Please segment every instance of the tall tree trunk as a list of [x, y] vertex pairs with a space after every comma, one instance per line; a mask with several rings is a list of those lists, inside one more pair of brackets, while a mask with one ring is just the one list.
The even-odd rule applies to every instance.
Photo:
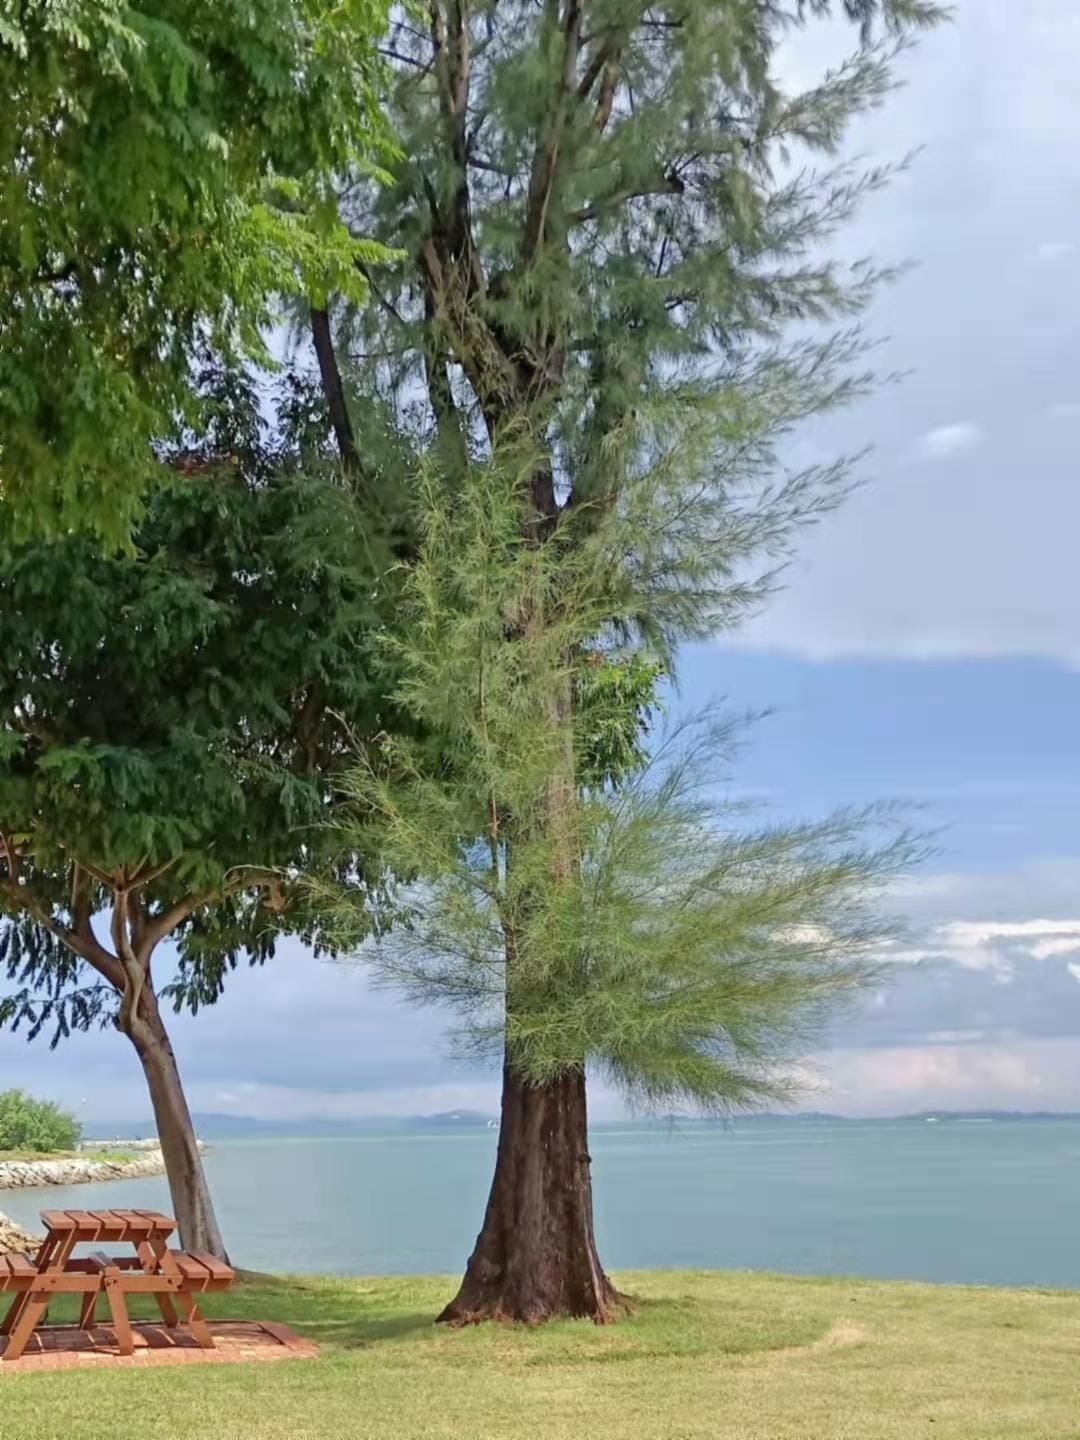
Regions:
[[329, 313], [326, 309], [313, 308], [311, 314], [312, 336], [329, 417], [341, 459], [347, 469], [354, 471], [358, 468], [359, 460], [354, 431], [348, 409], [343, 382], [335, 350]]
[[506, 1065], [504, 1069], [501, 1123], [494, 1178], [482, 1227], [457, 1296], [439, 1316], [440, 1321], [463, 1324], [493, 1319], [537, 1323], [560, 1315], [605, 1322], [626, 1304], [601, 1268], [594, 1237], [585, 1077], [583, 1072], [569, 1073], [544, 1086], [528, 1086]]
[[[584, 1063], [544, 1085], [529, 1085], [516, 1073], [509, 1054], [504, 1063], [500, 1131], [494, 1177], [482, 1228], [458, 1294], [438, 1319], [460, 1325], [492, 1319], [537, 1323], [559, 1316], [589, 1318], [603, 1324], [628, 1305], [602, 1269], [595, 1242]], [[552, 740], [551, 766], [546, 783], [543, 824], [551, 847], [550, 887], [557, 888], [580, 884], [580, 845], [573, 720], [572, 656], [567, 655], [562, 673], [545, 681], [542, 691], [543, 719]], [[533, 482], [533, 512], [524, 532], [527, 543], [545, 544], [554, 526], [557, 509], [551, 469], [544, 466]], [[545, 623], [542, 604], [536, 602], [523, 617], [523, 644], [537, 638]], [[507, 933], [507, 1008], [513, 1014], [516, 941]], [[567, 957], [572, 970], [578, 957]], [[565, 977], [572, 988], [576, 976]]]
[[204, 1252], [223, 1260], [228, 1259], [220, 1232], [177, 1062], [152, 988], [148, 985], [140, 996], [137, 1014], [129, 1018], [124, 1028], [137, 1053], [146, 1078], [164, 1160], [174, 1216], [178, 1223], [180, 1241], [185, 1250]]

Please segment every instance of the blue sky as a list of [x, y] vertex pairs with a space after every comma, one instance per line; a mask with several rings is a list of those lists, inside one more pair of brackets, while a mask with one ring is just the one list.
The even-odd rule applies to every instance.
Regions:
[[[912, 373], [856, 409], [799, 437], [800, 458], [874, 447], [865, 490], [804, 540], [781, 595], [737, 637], [684, 654], [679, 703], [689, 708], [726, 696], [737, 710], [774, 706], [740, 758], [732, 787], [785, 815], [817, 815], [838, 804], [883, 798], [914, 799], [940, 833], [940, 854], [896, 894], [914, 937], [895, 962], [893, 982], [833, 1032], [830, 1046], [809, 1060], [810, 1106], [862, 1113], [982, 1106], [1080, 1109], [1080, 599], [1075, 554], [1080, 525], [1080, 100], [1080, 12], [1060, 0], [959, 0], [956, 23], [904, 59], [907, 87], [858, 132], [855, 148], [875, 160], [926, 148], [888, 193], [875, 198], [844, 244], [854, 254], [919, 263], [873, 310], [868, 328], [883, 337], [882, 366]], [[280, 1116], [403, 1114], [468, 1105], [495, 1108], [496, 1077], [459, 1069], [446, 1056], [443, 1021], [369, 994], [358, 969], [321, 965], [294, 948], [263, 975], [241, 975], [216, 1011], [177, 1025], [176, 1044], [196, 1109]], [[23, 1084], [104, 1118], [140, 1120], [148, 1112], [138, 1072], [116, 1036], [78, 1037], [56, 1055], [0, 1035], [0, 1085]], [[819, 28], [792, 45], [785, 61], [792, 76], [809, 79], [837, 55], [837, 32]], [[619, 1098], [595, 1086], [594, 1114], [620, 1115]]]

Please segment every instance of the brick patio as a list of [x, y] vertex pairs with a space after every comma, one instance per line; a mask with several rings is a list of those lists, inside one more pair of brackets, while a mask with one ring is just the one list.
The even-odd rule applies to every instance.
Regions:
[[[101, 1369], [140, 1368], [159, 1365], [216, 1364], [276, 1361], [317, 1356], [319, 1348], [282, 1325], [266, 1322], [220, 1321], [210, 1323], [215, 1345], [213, 1351], [200, 1348], [191, 1336], [156, 1323], [133, 1323], [135, 1350], [133, 1356], [118, 1356], [112, 1331], [100, 1326], [87, 1333], [73, 1326], [43, 1326], [35, 1332], [23, 1357], [10, 1363], [0, 1362], [0, 1376], [92, 1367]], [[0, 1339], [0, 1355], [7, 1340]]]

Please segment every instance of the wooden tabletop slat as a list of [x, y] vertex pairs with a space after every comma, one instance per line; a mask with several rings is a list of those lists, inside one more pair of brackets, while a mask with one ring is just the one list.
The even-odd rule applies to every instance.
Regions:
[[177, 1228], [175, 1220], [161, 1212], [145, 1210], [140, 1210], [136, 1212], [151, 1222], [155, 1232], [161, 1235], [171, 1234]]
[[121, 1212], [111, 1211], [90, 1212], [99, 1222], [100, 1228], [96, 1238], [102, 1240], [119, 1240], [126, 1239], [128, 1234], [128, 1225]]
[[129, 1210], [119, 1210], [114, 1212], [126, 1222], [129, 1231], [141, 1235], [149, 1235], [155, 1231], [155, 1223], [146, 1217], [145, 1213]]
[[31, 1276], [37, 1273], [36, 1266], [27, 1255], [19, 1253], [10, 1253], [6, 1257], [11, 1274], [15, 1276]]
[[69, 1231], [75, 1227], [67, 1211], [57, 1210], [44, 1210], [40, 1212], [41, 1220], [46, 1229], [56, 1231]]
[[70, 1210], [66, 1212], [77, 1230], [88, 1239], [97, 1239], [102, 1228], [102, 1216], [97, 1213], [80, 1210]]

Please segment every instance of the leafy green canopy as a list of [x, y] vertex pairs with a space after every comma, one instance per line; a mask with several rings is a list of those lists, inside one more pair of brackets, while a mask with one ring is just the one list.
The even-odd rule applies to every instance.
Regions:
[[[114, 1013], [117, 973], [91, 935], [90, 916], [107, 902], [126, 896], [136, 950], [182, 926], [179, 1000], [211, 1001], [241, 950], [265, 959], [282, 927], [306, 930], [310, 917], [287, 903], [296, 867], [355, 861], [333, 850], [337, 837], [323, 827], [332, 799], [332, 778], [354, 741], [392, 721], [369, 664], [370, 636], [394, 605], [387, 550], [352, 482], [307, 457], [239, 435], [231, 413], [222, 422], [230, 446], [174, 457], [174, 481], [152, 494], [131, 555], [102, 556], [90, 537], [29, 541], [16, 539], [10, 511], [0, 508], [0, 904], [11, 919], [0, 942], [0, 958], [26, 987], [4, 1015], [79, 1024]], [[254, 432], [252, 396], [242, 396]], [[100, 974], [83, 986], [86, 963]]]
[[177, 411], [192, 413], [193, 356], [208, 345], [221, 355], [266, 358], [260, 333], [280, 293], [363, 293], [360, 265], [379, 257], [379, 248], [353, 239], [338, 218], [332, 185], [343, 172], [369, 166], [382, 148], [382, 128], [372, 96], [376, 38], [386, 18], [384, 0], [143, 0], [0, 0], [0, 502], [17, 514], [21, 531], [84, 528], [111, 542], [124, 541], [156, 467], [150, 441], [172, 430]]
[[[617, 693], [608, 713], [595, 696], [575, 708], [572, 726], [579, 794], [565, 826], [551, 823], [551, 776], [558, 773], [566, 734], [551, 722], [550, 697], [578, 683], [581, 652], [609, 601], [595, 580], [606, 541], [593, 528], [577, 547], [532, 547], [521, 538], [520, 497], [494, 467], [478, 467], [448, 504], [435, 483], [426, 488], [424, 545], [404, 596], [402, 626], [388, 642], [404, 710], [442, 736], [444, 767], [435, 773], [408, 741], [388, 741], [349, 781], [358, 812], [374, 828], [388, 869], [426, 877], [399, 901], [394, 925], [371, 950], [375, 973], [421, 1003], [442, 1002], [463, 1013], [466, 1048], [507, 1057], [518, 1075], [537, 1085], [584, 1064], [604, 1070], [636, 1100], [652, 1104], [690, 1102], [721, 1110], [789, 1097], [792, 1059], [818, 1030], [827, 1014], [875, 973], [874, 958], [893, 931], [877, 910], [883, 886], [919, 855], [919, 844], [887, 810], [841, 813], [815, 824], [755, 827], [721, 796], [717, 762], [729, 762], [734, 731], [712, 719], [668, 736], [641, 768], [620, 767], [616, 783], [588, 763], [595, 737], [626, 712], [625, 698]], [[347, 937], [351, 917], [367, 915], [347, 893], [321, 892]], [[508, 635], [507, 617], [542, 607], [548, 623]], [[560, 868], [560, 851], [569, 839], [576, 860], [571, 875]]]
[[0, 1150], [23, 1150], [42, 1153], [51, 1153], [75, 1149], [81, 1137], [81, 1127], [73, 1116], [52, 1102], [37, 1100], [17, 1088], [0, 1094]]

